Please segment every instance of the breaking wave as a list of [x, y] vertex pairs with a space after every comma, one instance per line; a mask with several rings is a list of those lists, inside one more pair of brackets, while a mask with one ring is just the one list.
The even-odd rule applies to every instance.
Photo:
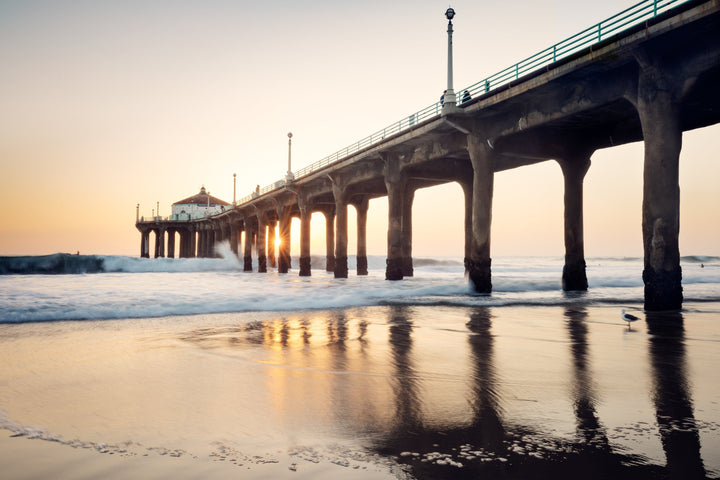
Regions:
[[[81, 255], [62, 253], [40, 256], [10, 256], [0, 257], [0, 275], [62, 275], [103, 273], [200, 272], [220, 272], [243, 271], [243, 260], [237, 258], [229, 249], [218, 248], [217, 252], [219, 256], [215, 258], [145, 258], [122, 256]], [[414, 267], [442, 268], [453, 267], [463, 269], [463, 262], [458, 260], [418, 258], [414, 260]], [[370, 269], [381, 269], [385, 267], [385, 257], [369, 256], [368, 261]], [[326, 268], [326, 258], [322, 256], [311, 256], [311, 266], [313, 270]], [[348, 269], [356, 269], [356, 257], [348, 256]], [[296, 266], [299, 260], [295, 256], [292, 260]], [[253, 263], [253, 268], [257, 269], [257, 264]]]
[[[325, 256], [312, 257], [312, 277], [299, 277], [297, 257], [293, 258], [290, 274], [280, 274], [273, 268], [259, 275], [255, 258], [252, 272], [244, 272], [244, 263], [229, 250], [220, 248], [217, 258], [180, 259], [58, 254], [34, 257], [0, 257], [0, 312], [0, 323], [15, 323], [66, 320], [119, 319], [218, 313], [292, 311], [394, 304], [415, 305], [496, 306], [519, 305], [563, 305], [576, 302], [633, 305], [643, 305], [642, 258], [592, 258], [587, 260], [588, 292], [562, 292], [561, 282], [563, 259], [559, 257], [509, 257], [493, 259], [491, 295], [476, 295], [467, 283], [462, 259], [414, 259], [414, 276], [398, 282], [385, 281], [385, 257], [373, 256], [368, 257], [369, 276], [355, 275], [355, 257], [348, 258], [349, 278], [335, 279], [333, 273], [325, 271]], [[720, 299], [720, 257], [684, 257], [682, 264], [683, 294], [686, 301], [716, 301]]]
[[65, 253], [56, 253], [56, 254], [40, 256], [26, 256], [0, 257], [0, 274], [18, 274], [22, 275], [31, 274], [73, 274], [96, 273], [105, 272], [104, 263], [105, 257], [93, 255], [73, 255]]

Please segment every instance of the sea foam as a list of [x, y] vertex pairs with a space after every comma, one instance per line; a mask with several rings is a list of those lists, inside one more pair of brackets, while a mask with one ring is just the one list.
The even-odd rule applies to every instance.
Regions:
[[[632, 305], [640, 309], [643, 301], [642, 259], [589, 259], [587, 272], [590, 290], [580, 294], [565, 293], [561, 290], [562, 258], [501, 258], [493, 262], [492, 280], [493, 290], [490, 295], [476, 295], [470, 287], [459, 259], [415, 260], [414, 276], [400, 281], [385, 281], [385, 258], [377, 256], [369, 258], [369, 276], [356, 276], [354, 257], [349, 258], [349, 278], [335, 279], [333, 273], [325, 271], [323, 257], [313, 257], [312, 277], [298, 277], [296, 257], [289, 274], [281, 274], [271, 267], [267, 273], [258, 273], [256, 263], [253, 272], [244, 272], [240, 260], [228, 249], [217, 258], [171, 259], [164, 258], [150, 259], [116, 256], [101, 256], [104, 272], [60, 275], [14, 274], [0, 275], [0, 322], [9, 323], [66, 320], [115, 319], [218, 313], [282, 311], [355, 307], [389, 304], [420, 305], [435, 304], [464, 306], [561, 305], [574, 302], [587, 302]], [[708, 263], [683, 263], [683, 288], [686, 301], [707, 301], [720, 299], [720, 265], [710, 257], [702, 257]]]

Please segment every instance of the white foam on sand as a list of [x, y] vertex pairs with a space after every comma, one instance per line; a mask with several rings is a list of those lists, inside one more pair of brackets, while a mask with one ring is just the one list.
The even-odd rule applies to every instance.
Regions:
[[129, 440], [119, 443], [104, 443], [78, 439], [68, 440], [43, 428], [19, 424], [0, 412], [0, 430], [8, 431], [9, 435], [0, 435], [0, 445], [4, 479], [47, 478], [47, 472], [52, 470], [52, 479], [69, 479], [98, 478], [98, 471], [103, 472], [102, 477], [110, 480], [130, 478], [227, 478], [241, 471], [242, 478], [282, 478], [305, 479], [327, 478], [350, 479], [386, 479], [409, 478], [403, 467], [392, 459], [347, 446], [337, 444], [324, 446], [298, 446], [270, 451], [243, 450], [229, 442], [214, 441], [203, 453], [181, 449], [147, 445]]

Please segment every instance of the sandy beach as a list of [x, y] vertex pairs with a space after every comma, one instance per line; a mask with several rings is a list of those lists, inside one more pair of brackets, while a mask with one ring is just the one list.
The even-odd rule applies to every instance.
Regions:
[[629, 327], [621, 320], [618, 307], [585, 305], [534, 307], [381, 306], [278, 314], [271, 312], [102, 321], [0, 324], [0, 457], [4, 478], [479, 478], [543, 478], [547, 476], [598, 478], [717, 477], [720, 471], [720, 413], [718, 304], [688, 304], [682, 314], [645, 316]]

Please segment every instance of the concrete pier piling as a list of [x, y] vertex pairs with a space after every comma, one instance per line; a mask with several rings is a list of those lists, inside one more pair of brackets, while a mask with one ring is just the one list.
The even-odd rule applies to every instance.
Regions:
[[561, 167], [564, 180], [564, 229], [565, 251], [565, 262], [562, 275], [562, 288], [566, 291], [585, 291], [588, 287], [586, 272], [586, 265], [584, 253], [583, 202], [583, 184], [584, 178], [590, 166], [590, 157], [593, 152], [580, 152], [563, 159], [556, 159]]
[[477, 134], [469, 134], [467, 138], [467, 149], [473, 167], [472, 226], [471, 224], [472, 238], [469, 258], [466, 261], [466, 270], [476, 292], [481, 293], [490, 293], [492, 289], [490, 246], [494, 176], [496, 154], [483, 137]]
[[643, 279], [645, 286], [645, 310], [675, 310], [681, 308], [683, 299], [681, 280], [682, 276], [678, 241], [680, 208], [679, 160], [682, 143], [682, 131], [680, 119], [680, 107], [685, 83], [673, 68], [663, 65], [658, 58], [652, 58], [644, 49], [637, 57], [641, 68], [638, 82], [637, 107], [643, 133], [645, 149], [643, 184], [642, 229], [643, 233], [644, 261]]

